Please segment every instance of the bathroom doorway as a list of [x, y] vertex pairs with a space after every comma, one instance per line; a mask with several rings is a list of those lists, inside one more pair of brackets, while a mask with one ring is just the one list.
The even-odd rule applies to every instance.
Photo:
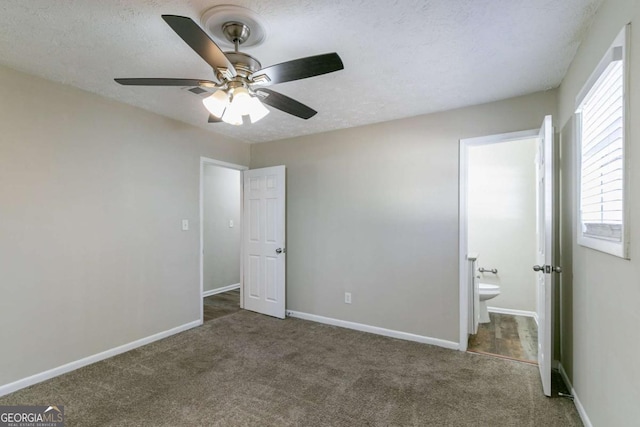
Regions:
[[[557, 189], [556, 184], [558, 150], [554, 143], [554, 135], [551, 116], [546, 116], [539, 129], [460, 140], [459, 215], [460, 349], [466, 351], [469, 347], [469, 336], [478, 334], [482, 322], [490, 323], [494, 317], [493, 334], [494, 339], [512, 335], [503, 331], [518, 330], [518, 318], [511, 319], [508, 326], [503, 322], [504, 316], [521, 316], [532, 318], [537, 325], [537, 358], [544, 394], [551, 396], [551, 366], [555, 356], [553, 346], [556, 279], [561, 272], [557, 247]], [[506, 153], [498, 152], [508, 143], [522, 151], [521, 155], [530, 166], [515, 167], [516, 157], [504, 159]], [[478, 174], [468, 165], [475, 157], [490, 165]], [[534, 290], [521, 295], [517, 292], [533, 276]], [[531, 141], [531, 147], [536, 147], [535, 155], [525, 153], [526, 142]], [[528, 327], [530, 321], [523, 330], [522, 335], [535, 336]], [[480, 206], [479, 216], [469, 211]], [[505, 304], [525, 303], [529, 305], [514, 305], [510, 307]], [[525, 360], [511, 355], [499, 356]], [[532, 228], [536, 233], [531, 240]], [[523, 347], [521, 354], [527, 354]]]
[[236, 312], [241, 309], [241, 291], [242, 197], [242, 172], [246, 167], [221, 162], [211, 159], [201, 158], [201, 204], [201, 286], [202, 296], [201, 317], [204, 323]]
[[475, 253], [477, 258], [473, 272], [479, 291], [478, 322], [476, 333], [469, 336], [468, 351], [489, 354], [537, 364], [536, 274], [531, 268], [536, 258], [536, 183], [538, 136], [511, 140], [470, 145], [467, 152], [467, 253]]

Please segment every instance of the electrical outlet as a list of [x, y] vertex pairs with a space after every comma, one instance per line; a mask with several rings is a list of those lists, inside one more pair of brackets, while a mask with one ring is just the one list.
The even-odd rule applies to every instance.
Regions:
[[352, 296], [350, 292], [345, 292], [345, 303], [347, 304], [351, 304], [352, 300]]
[[229, 220], [229, 228], [233, 228], [234, 226], [234, 222], [233, 220]]
[[188, 231], [189, 229], [189, 220], [185, 219], [183, 219], [182, 222], [182, 230], [184, 231]]

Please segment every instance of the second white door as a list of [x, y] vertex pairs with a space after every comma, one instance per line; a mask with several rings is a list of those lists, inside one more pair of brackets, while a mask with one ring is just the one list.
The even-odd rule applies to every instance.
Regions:
[[280, 318], [285, 318], [286, 283], [285, 278], [286, 255], [285, 240], [285, 166], [271, 167], [244, 171], [243, 222], [243, 238], [244, 242], [243, 261], [243, 296], [245, 309]]

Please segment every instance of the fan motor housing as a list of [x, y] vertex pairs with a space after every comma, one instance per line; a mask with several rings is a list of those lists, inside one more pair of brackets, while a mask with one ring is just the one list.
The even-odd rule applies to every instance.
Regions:
[[249, 78], [247, 77], [254, 72], [259, 70], [262, 68], [261, 64], [258, 60], [251, 56], [245, 53], [241, 52], [235, 52], [224, 52], [228, 59], [232, 63], [236, 70], [237, 74], [245, 78]]

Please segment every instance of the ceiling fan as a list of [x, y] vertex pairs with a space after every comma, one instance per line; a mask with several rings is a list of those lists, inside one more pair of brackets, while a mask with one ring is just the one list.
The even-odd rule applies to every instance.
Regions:
[[191, 18], [173, 15], [161, 15], [165, 22], [197, 53], [213, 68], [216, 81], [200, 79], [162, 78], [115, 78], [116, 82], [123, 85], [146, 86], [163, 86], [194, 87], [212, 94], [202, 101], [210, 114], [209, 123], [224, 122], [238, 126], [248, 121], [254, 123], [270, 113], [263, 103], [287, 113], [303, 119], [309, 119], [318, 112], [293, 99], [265, 87], [280, 83], [312, 77], [344, 69], [342, 61], [337, 53], [331, 53], [302, 58], [263, 68], [258, 60], [247, 54], [239, 51], [240, 45], [247, 40], [250, 34], [250, 28], [243, 23], [232, 21], [223, 24], [222, 32], [227, 40], [234, 44], [234, 51], [224, 52]]

